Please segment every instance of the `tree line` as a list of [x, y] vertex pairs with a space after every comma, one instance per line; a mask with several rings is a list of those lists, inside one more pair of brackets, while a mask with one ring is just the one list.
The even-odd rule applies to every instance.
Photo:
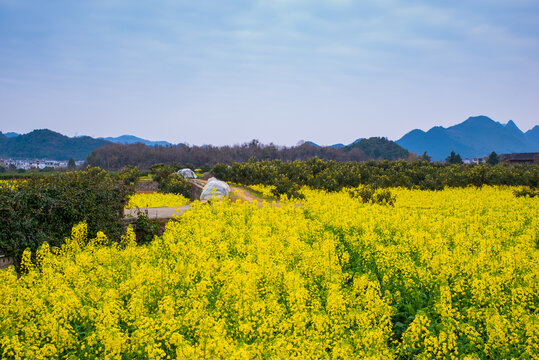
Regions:
[[210, 167], [220, 163], [230, 164], [236, 162], [245, 162], [253, 158], [270, 161], [277, 160], [286, 162], [311, 159], [316, 157], [323, 160], [340, 161], [395, 160], [409, 158], [408, 151], [386, 138], [368, 138], [342, 148], [320, 147], [306, 143], [290, 147], [284, 147], [271, 144], [265, 145], [256, 140], [244, 144], [232, 146], [189, 146], [181, 144], [176, 146], [160, 146], [150, 147], [140, 143], [134, 144], [110, 144], [94, 150], [86, 159], [87, 164], [91, 166], [98, 166], [108, 170], [118, 170], [128, 166], [136, 166], [143, 170], [148, 170], [153, 165], [159, 163], [172, 165], [177, 164], [183, 164], [187, 167], [196, 168]]
[[272, 185], [276, 187], [276, 193], [296, 196], [300, 186], [306, 185], [312, 188], [323, 189], [329, 191], [338, 191], [344, 188], [365, 185], [375, 188], [397, 187], [416, 188], [427, 190], [441, 190], [447, 187], [458, 187], [492, 185], [520, 185], [532, 188], [537, 188], [539, 181], [539, 165], [515, 165], [499, 164], [494, 166], [489, 164], [481, 165], [439, 163], [421, 160], [416, 162], [398, 161], [336, 162], [314, 158], [306, 161], [283, 162], [278, 160], [270, 161], [249, 161], [244, 163], [220, 164], [213, 167], [212, 172], [218, 178], [226, 181], [248, 185], [257, 184]]

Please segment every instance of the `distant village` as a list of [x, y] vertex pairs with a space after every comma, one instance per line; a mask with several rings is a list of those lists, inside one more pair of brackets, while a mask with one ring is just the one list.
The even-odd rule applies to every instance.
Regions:
[[[0, 168], [4, 168], [6, 170], [29, 170], [60, 169], [69, 168], [69, 161], [65, 160], [35, 159], [4, 159], [0, 158]], [[528, 164], [539, 163], [539, 153], [514, 153], [510, 154], [503, 154], [499, 155], [499, 162], [513, 164]], [[462, 159], [462, 163], [467, 164], [475, 164], [480, 165], [486, 163], [488, 157], [477, 157], [472, 159], [466, 158]], [[74, 162], [74, 167], [79, 167], [85, 164], [85, 160], [79, 160]]]
[[[34, 159], [0, 159], [0, 167], [7, 169], [16, 169], [29, 170], [33, 169], [42, 170], [46, 168], [58, 169], [67, 168], [69, 161], [65, 160]], [[75, 161], [75, 166], [78, 167], [84, 165], [84, 160]]]

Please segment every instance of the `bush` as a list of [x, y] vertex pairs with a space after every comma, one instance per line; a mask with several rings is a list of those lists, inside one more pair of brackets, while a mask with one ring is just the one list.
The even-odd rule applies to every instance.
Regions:
[[124, 184], [129, 185], [134, 185], [142, 175], [142, 172], [135, 166], [127, 166], [126, 168], [121, 171], [117, 174], [118, 178], [124, 182]]
[[88, 231], [92, 234], [102, 231], [110, 238], [118, 240], [123, 230], [122, 216], [124, 207], [132, 190], [123, 184], [116, 181], [106, 172], [98, 168], [90, 168], [84, 171], [60, 173], [43, 177], [34, 176], [24, 182], [20, 182], [16, 189], [0, 188], [0, 252], [7, 256], [14, 256], [18, 262], [23, 251], [28, 248], [34, 252], [45, 240], [52, 246], [61, 246], [64, 238], [70, 235], [71, 229], [75, 224], [85, 221], [88, 226]]
[[287, 178], [285, 176], [281, 175], [275, 183], [275, 187], [272, 191], [273, 195], [280, 198], [280, 195], [285, 195], [290, 198], [294, 198], [301, 199], [305, 196], [299, 192], [299, 185], [291, 181]]
[[174, 173], [169, 175], [164, 179], [160, 182], [158, 186], [159, 190], [165, 193], [171, 193], [178, 194], [182, 195], [187, 198], [190, 198], [191, 194], [191, 186], [189, 182], [183, 178], [183, 176]]
[[367, 203], [371, 201], [375, 191], [371, 186], [361, 186], [363, 187], [353, 189], [349, 191], [350, 198], [351, 197], [360, 200], [364, 203]]
[[516, 197], [527, 197], [534, 198], [534, 197], [539, 195], [539, 189], [535, 188], [528, 188], [524, 187], [522, 188], [513, 192], [513, 193], [515, 196]]
[[397, 197], [393, 196], [389, 189], [380, 189], [379, 191], [375, 192], [373, 199], [374, 204], [375, 203], [380, 204], [394, 205], [396, 198]]
[[349, 195], [353, 198], [357, 199], [364, 203], [373, 203], [383, 205], [394, 205], [396, 198], [389, 189], [376, 189], [371, 186], [368, 185], [355, 188], [349, 191]]
[[152, 179], [157, 182], [160, 183], [165, 179], [171, 174], [174, 173], [174, 170], [171, 166], [163, 164], [156, 164], [150, 167], [152, 175], [153, 173]]
[[148, 217], [148, 214], [143, 212], [139, 212], [135, 225], [137, 242], [138, 244], [142, 244], [147, 243], [153, 240], [155, 236], [159, 236], [162, 235], [161, 227], [157, 221]]

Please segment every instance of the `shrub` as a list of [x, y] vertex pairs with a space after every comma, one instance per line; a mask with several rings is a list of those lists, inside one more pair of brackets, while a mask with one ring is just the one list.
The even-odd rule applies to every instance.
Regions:
[[539, 189], [535, 188], [523, 187], [523, 188], [516, 190], [512, 193], [516, 196], [514, 197], [528, 197], [532, 198], [539, 195]]
[[153, 175], [152, 177], [154, 181], [160, 183], [171, 174], [175, 171], [174, 170], [171, 166], [163, 164], [156, 164], [150, 167], [151, 171]]
[[349, 191], [349, 195], [353, 198], [360, 200], [364, 203], [370, 202], [372, 199], [375, 190], [370, 186], [363, 186], [359, 188], [355, 188]]
[[87, 222], [89, 233], [94, 234], [101, 230], [110, 238], [118, 240], [123, 230], [122, 216], [124, 206], [128, 200], [128, 195], [132, 192], [131, 188], [115, 180], [106, 172], [98, 168], [90, 168], [84, 171], [60, 173], [43, 177], [34, 176], [24, 182], [20, 182], [15, 189], [7, 188], [0, 188], [0, 252], [6, 255], [15, 257], [17, 263], [23, 251], [28, 248], [34, 252], [45, 240], [52, 246], [59, 246], [63, 243], [63, 239], [69, 235], [72, 227], [79, 222]]
[[178, 194], [182, 195], [187, 198], [190, 198], [191, 190], [191, 186], [189, 182], [183, 178], [183, 176], [174, 173], [169, 175], [159, 183], [158, 187], [162, 192], [167, 193], [171, 193]]
[[142, 175], [142, 172], [135, 166], [128, 166], [125, 168], [117, 174], [118, 178], [124, 182], [124, 184], [129, 185], [131, 184], [134, 185]]
[[357, 199], [364, 203], [373, 203], [383, 205], [394, 205], [396, 198], [389, 189], [377, 189], [369, 185], [357, 187], [349, 191], [349, 195], [353, 198]]
[[394, 205], [394, 203], [396, 199], [396, 197], [392, 195], [391, 191], [388, 189], [380, 189], [379, 191], [375, 192], [373, 199], [373, 203], [381, 204]]
[[275, 183], [275, 188], [271, 191], [276, 197], [280, 197], [280, 195], [286, 195], [290, 198], [295, 198], [300, 199], [304, 197], [299, 191], [300, 190], [299, 185], [293, 182], [284, 176], [282, 174]]
[[147, 243], [154, 239], [154, 237], [162, 234], [161, 227], [159, 223], [155, 220], [148, 217], [148, 213], [140, 212], [139, 213], [135, 224], [137, 244], [142, 244]]

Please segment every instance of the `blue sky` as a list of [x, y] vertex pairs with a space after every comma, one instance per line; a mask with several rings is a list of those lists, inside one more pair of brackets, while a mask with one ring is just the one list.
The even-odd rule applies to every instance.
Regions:
[[448, 126], [464, 121], [467, 117], [482, 114], [504, 123], [512, 119], [524, 132], [539, 123], [539, 0], [471, 0], [467, 1], [345, 0], [185, 1], [159, 0], [149, 1], [127, 0], [62, 1], [0, 0], [0, 130], [24, 133], [37, 128], [47, 128], [69, 135], [113, 136], [132, 134], [149, 139], [215, 145], [242, 143], [256, 138], [265, 143], [292, 145], [304, 138], [321, 144], [348, 143], [360, 137], [381, 136], [396, 139], [415, 128], [426, 130], [435, 125]]

